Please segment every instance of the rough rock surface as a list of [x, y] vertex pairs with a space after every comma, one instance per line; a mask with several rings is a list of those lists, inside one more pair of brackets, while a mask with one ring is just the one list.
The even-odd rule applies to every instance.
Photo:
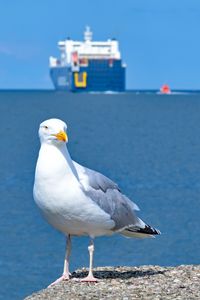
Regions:
[[[177, 267], [144, 266], [138, 267], [108, 267], [96, 268], [94, 274], [100, 280], [96, 283], [87, 283], [73, 280], [73, 279], [58, 284], [52, 287], [37, 292], [26, 298], [26, 300], [47, 299], [62, 300], [71, 299], [69, 300], [82, 299], [84, 300], [89, 299], [121, 299], [125, 300], [134, 299], [155, 299], [182, 299], [180, 300], [200, 299], [200, 265], [182, 265]], [[78, 270], [72, 274], [72, 278], [76, 277], [80, 278], [85, 277], [87, 273], [86, 269]]]

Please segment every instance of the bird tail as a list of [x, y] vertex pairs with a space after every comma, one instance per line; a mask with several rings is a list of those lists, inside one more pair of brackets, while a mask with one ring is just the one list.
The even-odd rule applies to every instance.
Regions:
[[120, 230], [120, 234], [121, 234], [127, 237], [144, 238], [154, 238], [156, 234], [157, 235], [160, 235], [161, 233], [160, 231], [154, 228], [149, 225], [144, 223], [143, 221], [139, 219], [141, 221], [141, 225], [142, 223], [144, 224], [143, 226], [139, 226], [129, 225], [130, 226], [123, 228], [124, 229]]

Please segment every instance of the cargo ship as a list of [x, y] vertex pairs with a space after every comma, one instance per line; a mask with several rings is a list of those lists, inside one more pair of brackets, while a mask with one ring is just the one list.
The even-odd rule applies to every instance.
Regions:
[[106, 41], [93, 41], [92, 38], [93, 33], [87, 25], [84, 35], [84, 41], [76, 41], [69, 38], [66, 40], [58, 42], [58, 47], [60, 51], [60, 59], [51, 56], [49, 59], [50, 71], [50, 76], [56, 90], [62, 90], [70, 92], [104, 92], [108, 91], [115, 92], [121, 92], [125, 91], [125, 86], [126, 66], [122, 61], [119, 49], [119, 42], [115, 39], [109, 39]]

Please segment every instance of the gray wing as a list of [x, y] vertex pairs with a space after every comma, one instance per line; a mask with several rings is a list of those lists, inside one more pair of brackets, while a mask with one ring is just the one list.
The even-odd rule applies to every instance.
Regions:
[[90, 198], [103, 210], [110, 215], [112, 220], [114, 220], [115, 224], [114, 230], [118, 230], [131, 226], [129, 225], [136, 226], [142, 226], [141, 221], [135, 214], [134, 210], [139, 210], [138, 206], [124, 195], [120, 192], [118, 185], [108, 178], [100, 173], [87, 168], [83, 167], [75, 162], [74, 163], [75, 167], [77, 171], [81, 185], [84, 192]]

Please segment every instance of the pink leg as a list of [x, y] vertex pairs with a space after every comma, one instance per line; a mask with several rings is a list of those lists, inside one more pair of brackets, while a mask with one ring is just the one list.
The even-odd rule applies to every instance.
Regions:
[[89, 266], [89, 271], [88, 276], [82, 279], [81, 278], [81, 282], [96, 282], [99, 280], [93, 276], [93, 259], [94, 247], [94, 243], [92, 239], [91, 242], [88, 248], [89, 252], [90, 261]]
[[60, 277], [48, 286], [49, 287], [50, 287], [62, 281], [69, 280], [70, 278], [69, 276], [71, 275], [69, 271], [69, 259], [71, 251], [71, 238], [69, 234], [66, 242], [66, 250], [64, 263], [64, 267], [62, 276]]

